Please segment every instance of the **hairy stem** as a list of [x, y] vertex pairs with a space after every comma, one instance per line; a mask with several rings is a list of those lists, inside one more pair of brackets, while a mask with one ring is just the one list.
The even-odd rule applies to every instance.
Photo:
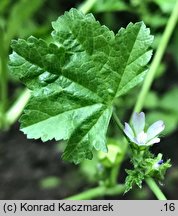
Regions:
[[80, 5], [78, 9], [84, 13], [85, 14], [89, 12], [92, 8], [94, 4], [95, 4], [97, 0], [88, 0], [86, 1], [82, 4]]
[[176, 25], [178, 18], [178, 0], [177, 0], [176, 4], [169, 19], [165, 29], [161, 40], [155, 55], [153, 60], [149, 71], [146, 77], [143, 85], [137, 100], [136, 104], [134, 108], [134, 112], [140, 112], [143, 107], [145, 99], [146, 96], [150, 88], [159, 65], [163, 56], [168, 43], [174, 29]]
[[150, 189], [151, 189], [157, 198], [157, 199], [162, 200], [167, 200], [165, 196], [162, 192], [158, 186], [152, 178], [148, 178], [145, 180]]
[[124, 193], [125, 187], [124, 185], [118, 184], [120, 185], [116, 185], [112, 187], [108, 188], [104, 186], [99, 186], [95, 188], [91, 189], [88, 190], [83, 192], [76, 195], [71, 196], [65, 199], [68, 200], [86, 200], [93, 199], [98, 197], [102, 197], [106, 195], [118, 195]]

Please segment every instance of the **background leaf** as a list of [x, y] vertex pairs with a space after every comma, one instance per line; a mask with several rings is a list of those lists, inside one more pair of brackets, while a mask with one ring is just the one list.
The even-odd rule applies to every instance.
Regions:
[[39, 8], [45, 2], [41, 0], [30, 0], [32, 1], [26, 0], [20, 0], [16, 3], [15, 3], [12, 9], [9, 17], [7, 21], [7, 35], [8, 39], [10, 39], [14, 37], [17, 33], [18, 30], [19, 32], [23, 28], [24, 24]]

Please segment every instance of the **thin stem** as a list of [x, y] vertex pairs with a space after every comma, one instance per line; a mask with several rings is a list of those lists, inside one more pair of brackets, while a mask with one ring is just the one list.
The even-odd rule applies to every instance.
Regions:
[[124, 128], [122, 124], [115, 111], [113, 111], [113, 117], [118, 127], [128, 142], [130, 141], [124, 132]]
[[152, 190], [156, 197], [160, 200], [167, 200], [165, 196], [162, 192], [158, 186], [152, 178], [148, 178], [145, 180], [150, 189]]
[[170, 17], [167, 24], [161, 40], [155, 55], [149, 71], [146, 77], [140, 93], [138, 97], [138, 99], [134, 108], [134, 112], [140, 112], [143, 107], [145, 99], [146, 96], [150, 88], [157, 70], [163, 56], [168, 43], [174, 29], [176, 25], [178, 18], [178, 0], [177, 1]]
[[8, 124], [9, 126], [15, 123], [21, 114], [30, 97], [30, 90], [27, 89], [26, 88], [15, 102], [13, 105], [8, 111], [6, 115], [7, 126]]
[[113, 186], [117, 185], [117, 179], [119, 170], [119, 166], [117, 165], [118, 166], [113, 166], [111, 170], [110, 177], [110, 185]]
[[0, 99], [1, 103], [0, 118], [0, 127], [5, 128], [6, 122], [6, 115], [5, 115], [7, 104], [8, 93], [8, 89], [7, 84], [8, 86], [7, 79], [7, 58], [5, 44], [4, 32], [2, 27], [0, 25], [0, 42], [1, 46], [0, 51]]
[[[118, 167], [114, 166], [111, 170], [111, 174], [110, 179], [111, 185], [117, 184], [117, 179], [120, 169], [120, 167], [116, 166]], [[122, 124], [115, 111], [113, 111], [113, 117], [117, 125], [121, 132], [128, 142], [129, 142], [129, 140], [125, 133], [124, 132], [124, 128]], [[126, 147], [123, 153], [123, 156], [126, 152], [126, 148], [127, 149]]]
[[103, 186], [99, 186], [95, 188], [91, 189], [88, 190], [83, 192], [76, 195], [71, 196], [65, 199], [68, 200], [86, 200], [93, 199], [98, 197], [102, 197], [106, 195], [118, 195], [124, 193], [125, 187], [125, 186], [120, 184], [118, 185], [113, 186], [115, 187], [107, 188]]
[[121, 131], [122, 132], [123, 132], [123, 128], [124, 129], [122, 124], [115, 111], [113, 111], [113, 117], [118, 127]]
[[85, 14], [89, 12], [92, 8], [94, 4], [95, 4], [97, 0], [88, 0], [86, 1], [82, 4], [80, 5], [78, 9], [84, 13]]

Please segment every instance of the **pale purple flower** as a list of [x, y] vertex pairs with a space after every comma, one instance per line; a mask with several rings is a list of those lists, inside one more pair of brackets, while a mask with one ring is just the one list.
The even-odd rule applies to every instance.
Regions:
[[161, 120], [157, 121], [150, 126], [146, 132], [144, 131], [145, 125], [145, 116], [144, 112], [140, 112], [142, 113], [135, 113], [133, 114], [132, 123], [132, 127], [127, 123], [125, 123], [125, 124], [124, 132], [130, 140], [132, 142], [140, 146], [149, 146], [155, 144], [153, 143], [158, 143], [160, 142], [160, 138], [158, 138], [158, 134], [159, 134], [164, 130], [165, 126], [163, 121]]

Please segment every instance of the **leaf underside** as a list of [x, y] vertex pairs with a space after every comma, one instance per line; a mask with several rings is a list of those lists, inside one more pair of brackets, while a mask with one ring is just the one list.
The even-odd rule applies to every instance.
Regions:
[[10, 61], [9, 65], [11, 73], [23, 82], [32, 92], [31, 98], [25, 109], [23, 114], [20, 120], [21, 124], [21, 130], [30, 138], [39, 139], [45, 141], [53, 139], [58, 140], [62, 139], [67, 140], [67, 146], [63, 155], [63, 159], [77, 163], [86, 158], [92, 159], [92, 150], [95, 149], [107, 152], [107, 147], [105, 142], [105, 138], [112, 111], [112, 105], [115, 98], [124, 94], [143, 80], [147, 70], [146, 65], [151, 57], [151, 52], [149, 48], [152, 42], [153, 38], [143, 22], [139, 22], [134, 24], [130, 23], [125, 29], [122, 27], [116, 35], [105, 26], [101, 26], [99, 22], [95, 20], [92, 14], [85, 15], [75, 9], [71, 9], [53, 23], [52, 41], [49, 45], [44, 40], [31, 37], [26, 40], [21, 39], [12, 41], [12, 45], [13, 52], [10, 56]]

